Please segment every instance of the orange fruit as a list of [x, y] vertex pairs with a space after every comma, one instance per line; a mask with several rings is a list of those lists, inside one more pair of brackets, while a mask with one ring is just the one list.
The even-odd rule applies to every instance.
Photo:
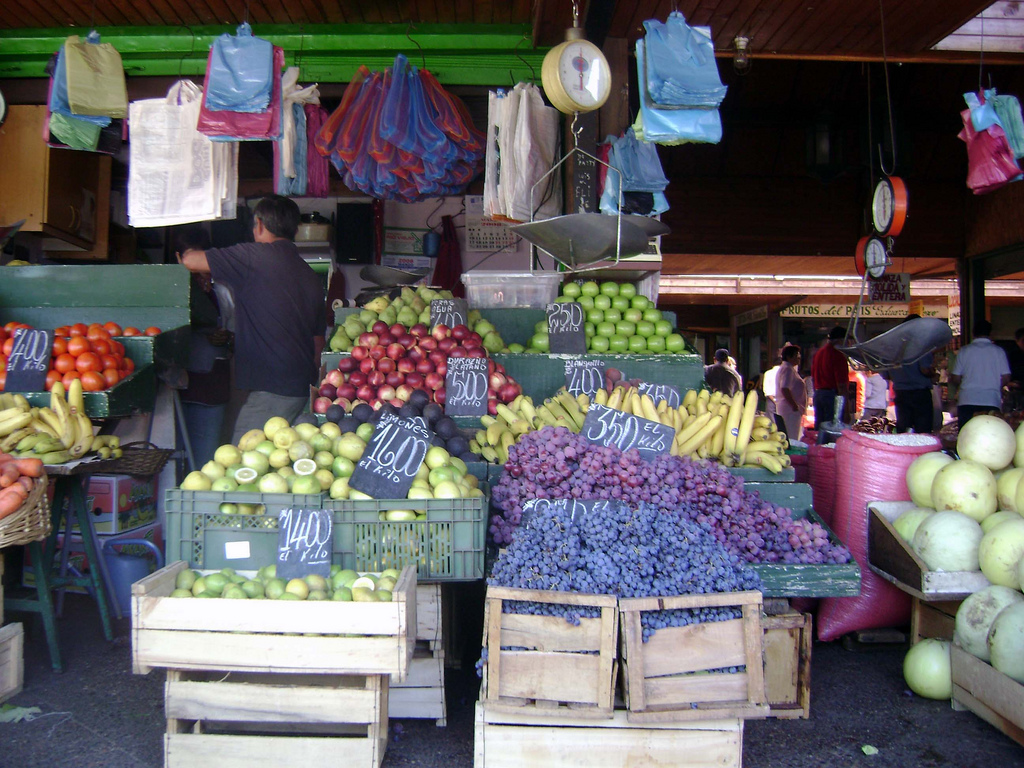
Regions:
[[70, 336], [70, 327], [66, 325], [60, 326], [54, 329], [54, 335], [57, 336], [66, 337]]
[[102, 391], [106, 386], [106, 381], [102, 373], [93, 370], [82, 373], [81, 379], [83, 390], [88, 391]]
[[67, 339], [59, 336], [55, 336], [53, 341], [51, 357], [56, 357], [67, 352]]
[[135, 368], [134, 362], [129, 356], [123, 359], [124, 367], [128, 374], [133, 372]]
[[142, 335], [142, 333], [137, 327], [129, 326], [123, 329], [123, 336], [132, 337]]
[[73, 379], [81, 379], [81, 374], [77, 371], [73, 370], [65, 373], [62, 378], [62, 383], [66, 390], [70, 385]]
[[115, 368], [107, 368], [102, 371], [102, 375], [105, 381], [106, 387], [112, 387], [120, 381], [121, 377], [119, 371]]
[[88, 327], [83, 323], [77, 323], [69, 327], [70, 335], [75, 336], [85, 336], [88, 331]]
[[111, 336], [118, 336], [122, 335], [122, 329], [120, 325], [114, 322], [110, 321], [105, 323], [103, 327]]
[[4, 391], [5, 387], [7, 373], [5, 368], [0, 370], [0, 391]]
[[13, 348], [14, 340], [13, 336], [4, 341], [2, 349], [4, 355], [9, 356]]
[[45, 387], [45, 391], [50, 391], [54, 383], [62, 380], [62, 373], [54, 369], [47, 372]]
[[63, 353], [51, 361], [54, 370], [62, 374], [72, 371], [76, 369], [76, 358], [69, 353]]
[[87, 352], [91, 352], [91, 343], [85, 336], [72, 336], [67, 343], [67, 349], [70, 354], [76, 357]]
[[84, 352], [77, 356], [75, 366], [76, 370], [82, 373], [89, 372], [94, 372], [102, 370], [100, 356], [95, 353], [91, 352]]
[[94, 338], [90, 340], [91, 342], [91, 350], [99, 355], [105, 355], [110, 353], [111, 349], [110, 344], [110, 340], [106, 338]]
[[145, 336], [154, 336], [158, 335], [162, 332], [160, 328], [152, 326], [145, 329]]

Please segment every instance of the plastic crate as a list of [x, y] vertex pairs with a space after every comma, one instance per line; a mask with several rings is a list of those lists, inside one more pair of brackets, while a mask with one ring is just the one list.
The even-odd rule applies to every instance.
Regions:
[[499, 307], [543, 309], [557, 298], [563, 275], [557, 272], [505, 272], [474, 270], [463, 274], [461, 279], [466, 288], [468, 302], [471, 308], [484, 309]]
[[[194, 568], [215, 570], [220, 568], [255, 569], [276, 561], [279, 511], [288, 508], [327, 509], [333, 512], [333, 563], [362, 572], [417, 565], [419, 581], [457, 581], [482, 579], [484, 572], [484, 556], [489, 498], [407, 500], [331, 500], [321, 496], [224, 492], [192, 492], [173, 489], [167, 491], [165, 499], [167, 561], [184, 560]], [[402, 522], [379, 520], [380, 511], [412, 508], [426, 510], [427, 520]], [[218, 512], [221, 502], [265, 504], [266, 515], [225, 515]]]

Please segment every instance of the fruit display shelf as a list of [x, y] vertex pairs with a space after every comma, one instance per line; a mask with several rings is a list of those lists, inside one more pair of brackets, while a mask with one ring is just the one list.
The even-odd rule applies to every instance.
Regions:
[[[770, 564], [752, 563], [751, 566], [762, 578], [764, 597], [792, 598], [799, 597], [854, 597], [860, 594], [861, 580], [860, 569], [856, 561], [852, 559], [848, 564]], [[762, 499], [791, 509], [794, 519], [809, 518], [823, 527], [834, 544], [844, 544], [812, 508], [812, 492], [809, 485], [801, 483], [786, 483], [774, 482], [758, 483], [746, 482], [745, 490], [758, 492]]]
[[[363, 572], [417, 565], [419, 581], [465, 581], [483, 578], [489, 498], [485, 497], [456, 499], [331, 500], [325, 496], [170, 490], [165, 493], [165, 534], [167, 561], [182, 559], [196, 569], [255, 568], [275, 560], [278, 546], [278, 515], [282, 509], [327, 509], [333, 512], [332, 563]], [[381, 512], [412, 508], [426, 510], [427, 520], [405, 521], [380, 520]], [[220, 511], [223, 503], [264, 505], [266, 513], [262, 515], [226, 514]]]

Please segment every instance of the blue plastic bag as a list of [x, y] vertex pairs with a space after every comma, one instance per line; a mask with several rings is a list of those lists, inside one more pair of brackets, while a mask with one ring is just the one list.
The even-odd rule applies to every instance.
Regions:
[[651, 206], [643, 211], [644, 216], [665, 213], [669, 208], [667, 199], [663, 192], [668, 185], [654, 144], [638, 142], [631, 127], [619, 138], [609, 137], [610, 152], [604, 186], [600, 201], [600, 209], [602, 213], [614, 215], [620, 212], [618, 206], [620, 179], [623, 193], [623, 213], [627, 212], [626, 193], [648, 193], [651, 197]]
[[[642, 136], [644, 141], [668, 144], [695, 143], [718, 143], [722, 136], [721, 120], [717, 109], [686, 108], [661, 109], [653, 103], [647, 90], [645, 77], [639, 77], [638, 82], [640, 109], [637, 122], [642, 124], [642, 131], [636, 131], [638, 137]], [[638, 71], [644, 71], [645, 48], [643, 39], [638, 39], [636, 43], [636, 52], [638, 64]]]
[[713, 108], [718, 107], [724, 98], [727, 90], [720, 80], [711, 35], [702, 28], [689, 27], [681, 13], [672, 11], [665, 23], [652, 19], [644, 22], [646, 37], [644, 41], [646, 63], [639, 71], [653, 102], [659, 106], [679, 106]]
[[48, 105], [51, 113], [57, 113], [73, 120], [78, 120], [87, 122], [97, 126], [104, 127], [110, 124], [111, 116], [101, 116], [79, 115], [72, 112], [68, 99], [66, 63], [63, 44], [57, 53], [52, 72], [52, 81]]
[[236, 36], [225, 33], [219, 36], [212, 45], [205, 86], [206, 94], [206, 109], [213, 111], [259, 112], [267, 110], [271, 99], [274, 70], [273, 63], [273, 47], [270, 42], [253, 36], [251, 28], [247, 22], [238, 27]]

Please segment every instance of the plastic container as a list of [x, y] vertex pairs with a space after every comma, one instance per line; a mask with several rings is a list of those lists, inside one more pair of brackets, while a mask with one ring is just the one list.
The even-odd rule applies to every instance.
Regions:
[[[183, 559], [194, 568], [215, 570], [225, 567], [254, 570], [276, 561], [279, 533], [277, 516], [283, 508], [329, 509], [333, 511], [333, 563], [362, 572], [417, 565], [419, 582], [475, 580], [483, 577], [488, 503], [488, 496], [460, 499], [333, 500], [320, 496], [226, 492], [193, 492], [169, 489], [165, 497], [167, 562]], [[379, 520], [381, 512], [399, 509], [425, 509], [427, 520], [403, 522]], [[220, 514], [221, 502], [265, 504], [265, 515]]]
[[466, 288], [468, 302], [471, 308], [485, 309], [492, 308], [524, 308], [545, 309], [546, 305], [556, 300], [563, 275], [557, 272], [503, 272], [474, 270], [463, 274], [461, 279]]

